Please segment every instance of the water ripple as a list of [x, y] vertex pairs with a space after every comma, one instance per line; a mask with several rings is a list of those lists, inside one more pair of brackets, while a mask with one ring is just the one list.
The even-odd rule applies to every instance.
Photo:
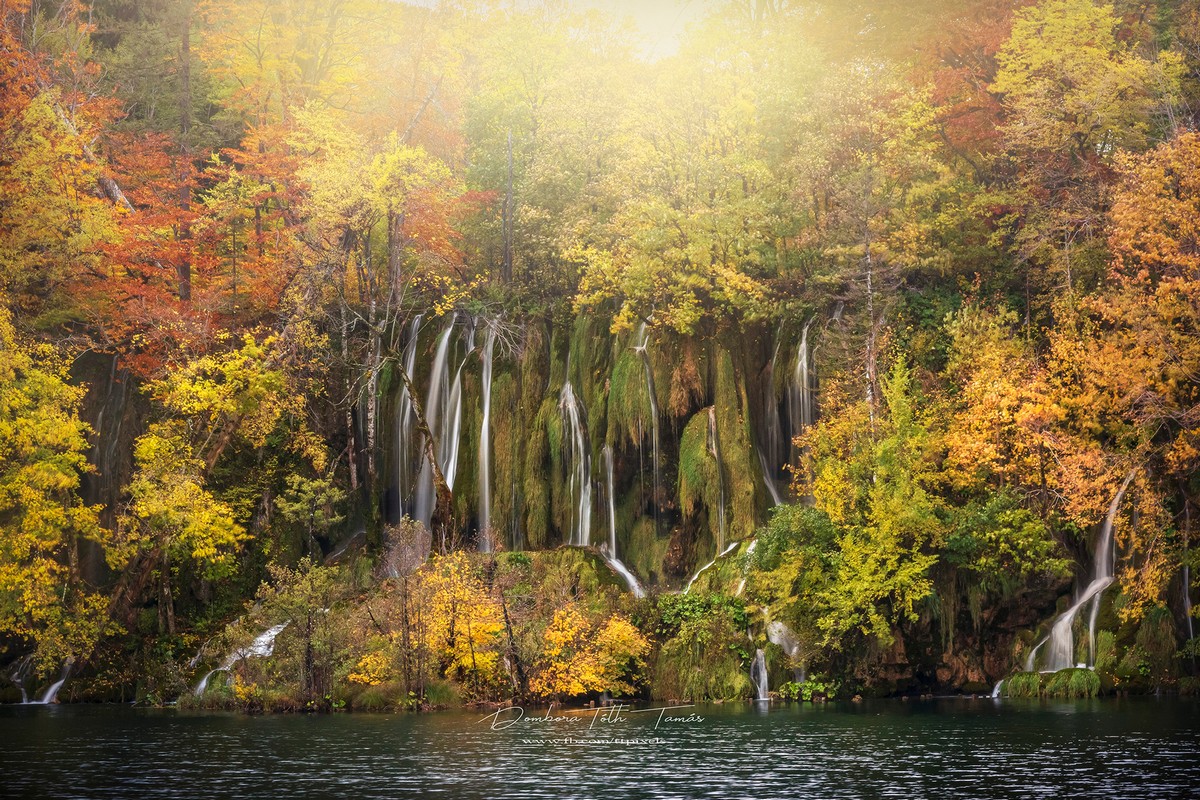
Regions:
[[[941, 700], [917, 703], [883, 702], [841, 706], [756, 708], [730, 705], [698, 708], [705, 720], [653, 728], [650, 714], [607, 725], [530, 724], [492, 731], [481, 714], [289, 716], [252, 717], [110, 707], [4, 707], [0, 713], [0, 794], [24, 798], [269, 798], [273, 800], [296, 798], [586, 798], [590, 800], [697, 798], [1128, 798], [1179, 797], [1200, 794], [1200, 704], [1187, 700], [1145, 699], [1056, 703]], [[609, 737], [655, 739], [654, 743], [596, 743]]]

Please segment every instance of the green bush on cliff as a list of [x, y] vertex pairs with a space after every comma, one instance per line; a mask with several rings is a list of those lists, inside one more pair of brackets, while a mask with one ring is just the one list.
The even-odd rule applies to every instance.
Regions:
[[1047, 697], [1064, 698], [1089, 698], [1097, 696], [1100, 692], [1101, 684], [1100, 678], [1093, 670], [1084, 668], [1068, 668], [1053, 673], [1046, 682], [1042, 693]]
[[1040, 672], [1022, 672], [1015, 674], [1004, 680], [1002, 691], [1005, 696], [1013, 698], [1035, 698], [1041, 696], [1042, 676]]
[[658, 654], [654, 672], [654, 692], [659, 697], [694, 701], [732, 699], [750, 696], [751, 686], [748, 673], [750, 656], [745, 635], [747, 620], [745, 607], [739, 600], [721, 595], [664, 595], [659, 598], [656, 610], [657, 618], [649, 622], [656, 636], [664, 641]]

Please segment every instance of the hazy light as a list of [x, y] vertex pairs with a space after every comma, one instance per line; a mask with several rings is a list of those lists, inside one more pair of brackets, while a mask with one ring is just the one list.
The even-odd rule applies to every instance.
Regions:
[[[562, 0], [565, 6], [582, 11], [594, 10], [608, 13], [622, 20], [631, 19], [636, 26], [642, 40], [639, 50], [648, 59], [655, 60], [674, 54], [679, 48], [680, 40], [688, 25], [701, 18], [719, 4], [722, 0]], [[439, 4], [439, 0], [393, 0], [409, 4], [433, 8]], [[513, 4], [519, 7], [538, 6], [537, 0], [518, 0]]]
[[657, 59], [674, 54], [678, 49], [682, 35], [689, 24], [701, 18], [716, 5], [717, 0], [568, 0], [568, 5], [584, 10], [593, 9], [608, 12], [619, 18], [632, 18], [643, 38], [642, 54], [651, 59]]

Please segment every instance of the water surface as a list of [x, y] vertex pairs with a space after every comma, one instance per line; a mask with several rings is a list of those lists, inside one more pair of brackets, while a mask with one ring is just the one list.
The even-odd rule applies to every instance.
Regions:
[[1146, 798], [1200, 796], [1200, 704], [1192, 700], [1139, 698], [1065, 702], [968, 700], [888, 701], [820, 706], [710, 706], [666, 712], [681, 721], [654, 726], [658, 713], [622, 715], [618, 721], [584, 718], [575, 723], [524, 721], [504, 727], [509, 715], [488, 721], [483, 713], [451, 712], [422, 715], [251, 716], [103, 706], [0, 706], [0, 795], [16, 798], [409, 798], [706, 798], [1025, 798], [1029, 797]]

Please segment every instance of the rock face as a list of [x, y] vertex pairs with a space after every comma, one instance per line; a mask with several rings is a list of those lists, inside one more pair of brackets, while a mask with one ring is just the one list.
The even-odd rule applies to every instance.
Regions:
[[[808, 355], [812, 330], [753, 331], [723, 340], [661, 333], [646, 325], [613, 335], [608, 320], [583, 316], [566, 321], [528, 320], [521, 324], [515, 346], [492, 346], [486, 359], [476, 358], [472, 350], [492, 321], [460, 315], [453, 320], [412, 327], [404, 353], [419, 397], [445, 405], [445, 396], [454, 396], [454, 425], [449, 427], [442, 409], [425, 412], [438, 437], [451, 430], [457, 441], [440, 446], [438, 457], [444, 473], [454, 473], [454, 516], [462, 541], [474, 541], [485, 528], [507, 548], [541, 549], [567, 544], [599, 546], [608, 536], [614, 515], [618, 550], [623, 561], [644, 581], [672, 586], [716, 555], [726, 542], [750, 537], [775, 501], [786, 498], [785, 464], [791, 459], [790, 438], [815, 414], [816, 365]], [[392, 443], [377, 496], [387, 499], [378, 512], [390, 522], [422, 506], [420, 434], [413, 427], [412, 399], [397, 379], [384, 403], [382, 442]], [[608, 450], [612, 453], [611, 504], [602, 469]]]

